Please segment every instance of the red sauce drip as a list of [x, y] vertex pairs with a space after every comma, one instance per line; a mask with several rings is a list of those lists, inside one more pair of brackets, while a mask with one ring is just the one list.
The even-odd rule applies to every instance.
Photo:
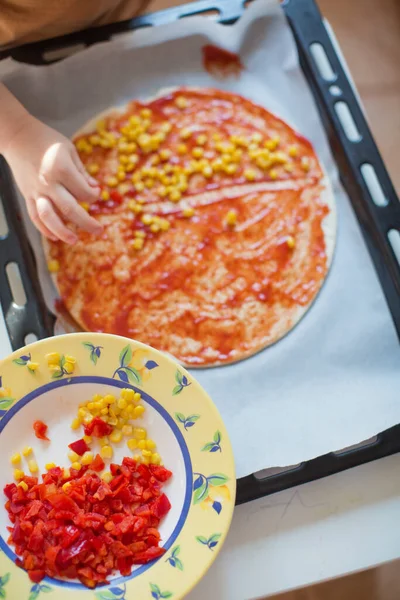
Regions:
[[232, 75], [238, 77], [244, 68], [240, 58], [238, 55], [227, 50], [211, 44], [208, 44], [202, 47], [203, 63], [204, 69], [212, 76], [222, 79]]

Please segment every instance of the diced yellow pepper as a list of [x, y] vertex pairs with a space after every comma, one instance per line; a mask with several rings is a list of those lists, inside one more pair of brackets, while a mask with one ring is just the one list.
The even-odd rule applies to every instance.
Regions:
[[19, 453], [15, 453], [11, 458], [11, 463], [13, 466], [17, 466], [20, 464], [21, 460], [21, 456]]

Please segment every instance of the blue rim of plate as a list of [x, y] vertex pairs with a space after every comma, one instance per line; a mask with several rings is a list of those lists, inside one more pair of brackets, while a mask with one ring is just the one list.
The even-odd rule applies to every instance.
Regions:
[[[163, 546], [166, 551], [171, 547], [179, 535], [186, 521], [190, 507], [193, 481], [192, 465], [189, 452], [184, 438], [179, 428], [165, 408], [158, 403], [155, 399], [141, 389], [127, 383], [110, 378], [97, 376], [77, 376], [72, 378], [51, 382], [37, 388], [23, 397], [9, 409], [0, 421], [0, 434], [8, 423], [17, 412], [27, 404], [47, 391], [57, 388], [82, 383], [96, 383], [109, 385], [120, 388], [130, 388], [141, 394], [142, 400], [154, 408], [168, 424], [176, 438], [182, 453], [185, 467], [186, 479], [186, 486], [183, 507], [177, 523], [171, 535]], [[119, 577], [111, 580], [111, 585], [117, 585], [133, 579], [147, 570], [158, 561], [161, 557], [134, 570], [130, 576]], [[89, 588], [80, 583], [51, 578], [47, 576], [44, 580], [56, 586], [86, 590]], [[0, 534], [0, 549], [14, 562], [18, 558]], [[99, 589], [110, 585], [110, 583], [99, 587]]]

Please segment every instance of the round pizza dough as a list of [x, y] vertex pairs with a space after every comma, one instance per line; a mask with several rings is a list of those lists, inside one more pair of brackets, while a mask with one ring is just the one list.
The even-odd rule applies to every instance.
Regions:
[[[128, 193], [114, 211], [100, 210], [97, 217], [104, 224], [105, 232], [99, 239], [82, 231], [75, 247], [42, 239], [47, 260], [59, 260], [60, 270], [51, 276], [67, 310], [83, 329], [122, 334], [153, 346], [172, 355], [189, 368], [217, 366], [232, 363], [253, 355], [279, 340], [293, 328], [311, 307], [327, 275], [333, 258], [336, 233], [336, 207], [330, 182], [311, 145], [285, 123], [264, 109], [236, 95], [216, 90], [186, 88], [177, 90], [164, 90], [153, 99], [104, 111], [89, 121], [73, 136], [74, 140], [93, 134], [99, 120], [120, 120], [149, 105], [155, 111], [163, 108], [165, 121], [173, 123], [172, 133], [182, 125], [193, 130], [192, 137], [206, 131], [208, 139], [206, 151], [216, 128], [207, 125], [207, 105], [220, 98], [226, 112], [245, 102], [244, 114], [249, 111], [247, 126], [257, 133], [266, 121], [266, 138], [276, 131], [284, 133], [283, 151], [296, 143], [312, 163], [310, 171], [297, 171], [297, 159], [293, 159], [295, 175], [283, 174], [274, 180], [265, 175], [253, 182], [238, 177], [220, 181], [214, 187], [194, 174], [195, 186], [177, 203], [160, 198], [150, 189], [143, 205], [146, 212], [170, 220], [171, 228], [156, 235], [147, 235], [143, 250], [135, 253], [127, 250], [127, 241], [142, 214], [134, 215], [127, 204], [138, 195]], [[312, 293], [296, 291], [309, 266], [307, 260], [317, 248], [323, 255], [317, 264], [318, 282], [304, 281], [304, 290], [313, 285]], [[282, 259], [282, 272], [277, 271], [273, 244], [280, 250], [294, 231], [295, 246], [290, 257]], [[178, 95], [200, 103], [195, 114], [187, 118], [183, 109], [177, 115], [172, 108]], [[268, 223], [268, 215], [275, 206], [284, 210], [285, 202], [291, 210]], [[234, 228], [227, 226], [225, 217], [231, 209], [240, 216]], [[118, 163], [117, 154], [110, 151], [105, 165], [113, 170]], [[192, 219], [182, 219], [182, 208], [192, 206], [196, 212]], [[171, 141], [169, 133], [165, 142], [167, 148], [176, 148], [177, 139]], [[212, 252], [202, 252], [201, 247], [211, 243]], [[91, 158], [84, 155], [80, 156], [87, 166]], [[256, 251], [265, 247], [264, 255]], [[309, 220], [300, 217], [309, 214]], [[319, 227], [320, 234], [312, 232]]]

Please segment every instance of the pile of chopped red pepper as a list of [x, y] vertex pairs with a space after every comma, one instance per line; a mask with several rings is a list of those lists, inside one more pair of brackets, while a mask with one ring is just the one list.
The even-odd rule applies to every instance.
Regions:
[[17, 556], [17, 565], [27, 570], [31, 580], [38, 584], [46, 575], [53, 577], [77, 578], [90, 589], [107, 582], [107, 578], [117, 570], [124, 576], [130, 575], [133, 565], [145, 564], [161, 556], [166, 551], [159, 546], [160, 536], [158, 529], [161, 520], [168, 512], [171, 506], [167, 497], [162, 491], [163, 485], [173, 474], [162, 466], [141, 464], [126, 456], [121, 465], [111, 464], [110, 470], [113, 477], [108, 484], [85, 465], [78, 471], [71, 469], [68, 479], [61, 467], [54, 467], [42, 476], [43, 482], [39, 483], [38, 478], [25, 476], [23, 480], [29, 489], [12, 483], [5, 486], [4, 492], [8, 500], [5, 505], [13, 526], [8, 528], [10, 532], [9, 543], [14, 545]]

